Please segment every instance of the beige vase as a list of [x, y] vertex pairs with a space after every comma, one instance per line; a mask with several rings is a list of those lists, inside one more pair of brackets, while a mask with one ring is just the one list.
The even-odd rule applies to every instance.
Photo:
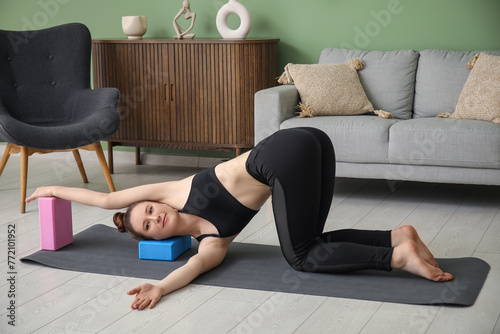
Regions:
[[128, 37], [128, 39], [142, 39], [142, 36], [146, 33], [147, 29], [147, 16], [122, 16], [122, 27], [123, 31]]

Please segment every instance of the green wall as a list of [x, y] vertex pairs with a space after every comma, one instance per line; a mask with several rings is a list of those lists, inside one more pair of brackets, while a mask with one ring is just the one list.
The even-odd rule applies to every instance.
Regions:
[[[372, 50], [389, 50], [411, 48], [418, 50], [429, 48], [438, 48], [458, 50], [500, 49], [500, 0], [281, 0], [240, 0], [252, 14], [252, 27], [249, 37], [277, 37], [281, 39], [280, 54], [280, 64], [284, 66], [287, 62], [304, 63], [316, 63], [320, 52], [324, 47], [342, 47]], [[122, 37], [121, 15], [146, 15], [148, 19], [148, 31], [145, 37], [172, 37], [175, 33], [171, 22], [182, 5], [183, 0], [0, 0], [0, 29], [37, 29], [74, 21], [82, 22], [89, 26], [94, 38], [107, 38]], [[228, 0], [191, 0], [191, 9], [198, 14], [194, 30], [198, 38], [209, 37], [219, 37], [215, 24], [216, 12]], [[239, 21], [233, 14], [229, 22], [235, 29]]]
[[[371, 50], [416, 49], [438, 48], [456, 50], [500, 49], [500, 0], [283, 0], [240, 0], [252, 14], [252, 28], [248, 37], [280, 37], [280, 67], [288, 63], [317, 63], [321, 50], [327, 47], [341, 47]], [[38, 29], [75, 21], [85, 23], [90, 29], [94, 38], [111, 38], [124, 37], [121, 28], [121, 15], [146, 15], [148, 19], [148, 30], [145, 37], [150, 38], [172, 37], [175, 33], [172, 24], [173, 18], [182, 6], [182, 0], [0, 0], [0, 29], [15, 30]], [[205, 37], [219, 37], [215, 22], [217, 11], [228, 0], [191, 0], [191, 9], [198, 14], [193, 31], [198, 39]], [[229, 25], [236, 29], [240, 20], [232, 14]]]

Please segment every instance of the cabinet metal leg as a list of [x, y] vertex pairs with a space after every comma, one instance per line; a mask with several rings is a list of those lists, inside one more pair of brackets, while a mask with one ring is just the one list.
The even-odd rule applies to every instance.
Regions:
[[110, 174], [112, 174], [114, 173], [113, 152], [113, 146], [112, 142], [108, 142], [108, 166]]
[[140, 149], [140, 147], [136, 147], [135, 150], [136, 161], [136, 165], [141, 165]]

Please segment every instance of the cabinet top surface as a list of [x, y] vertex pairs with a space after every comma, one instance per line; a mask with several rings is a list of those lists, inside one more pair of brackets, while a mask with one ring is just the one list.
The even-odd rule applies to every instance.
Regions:
[[147, 43], [183, 43], [187, 44], [192, 43], [196, 44], [199, 43], [211, 43], [215, 44], [220, 43], [236, 44], [255, 43], [272, 43], [279, 42], [279, 38], [259, 38], [237, 39], [218, 39], [214, 38], [194, 39], [180, 39], [167, 38], [149, 39], [149, 38], [134, 40], [130, 40], [126, 38], [120, 38], [116, 39], [109, 38], [111, 39], [93, 39], [93, 43], [122, 43], [126, 44]]

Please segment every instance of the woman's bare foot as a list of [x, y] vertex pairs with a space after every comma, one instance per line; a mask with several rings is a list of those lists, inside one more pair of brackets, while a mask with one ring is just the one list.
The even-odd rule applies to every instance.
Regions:
[[432, 265], [421, 256], [420, 246], [413, 240], [407, 240], [402, 242], [398, 245], [394, 247], [391, 262], [391, 267], [404, 270], [416, 275], [435, 281], [440, 282], [449, 281], [453, 279], [453, 274], [443, 272], [439, 267]]
[[409, 225], [399, 227], [391, 232], [391, 237], [392, 247], [395, 247], [405, 241], [410, 240], [414, 241], [416, 244], [421, 258], [426, 262], [433, 266], [438, 267], [438, 264], [430, 251], [424, 243], [420, 238], [416, 230], [413, 226]]

